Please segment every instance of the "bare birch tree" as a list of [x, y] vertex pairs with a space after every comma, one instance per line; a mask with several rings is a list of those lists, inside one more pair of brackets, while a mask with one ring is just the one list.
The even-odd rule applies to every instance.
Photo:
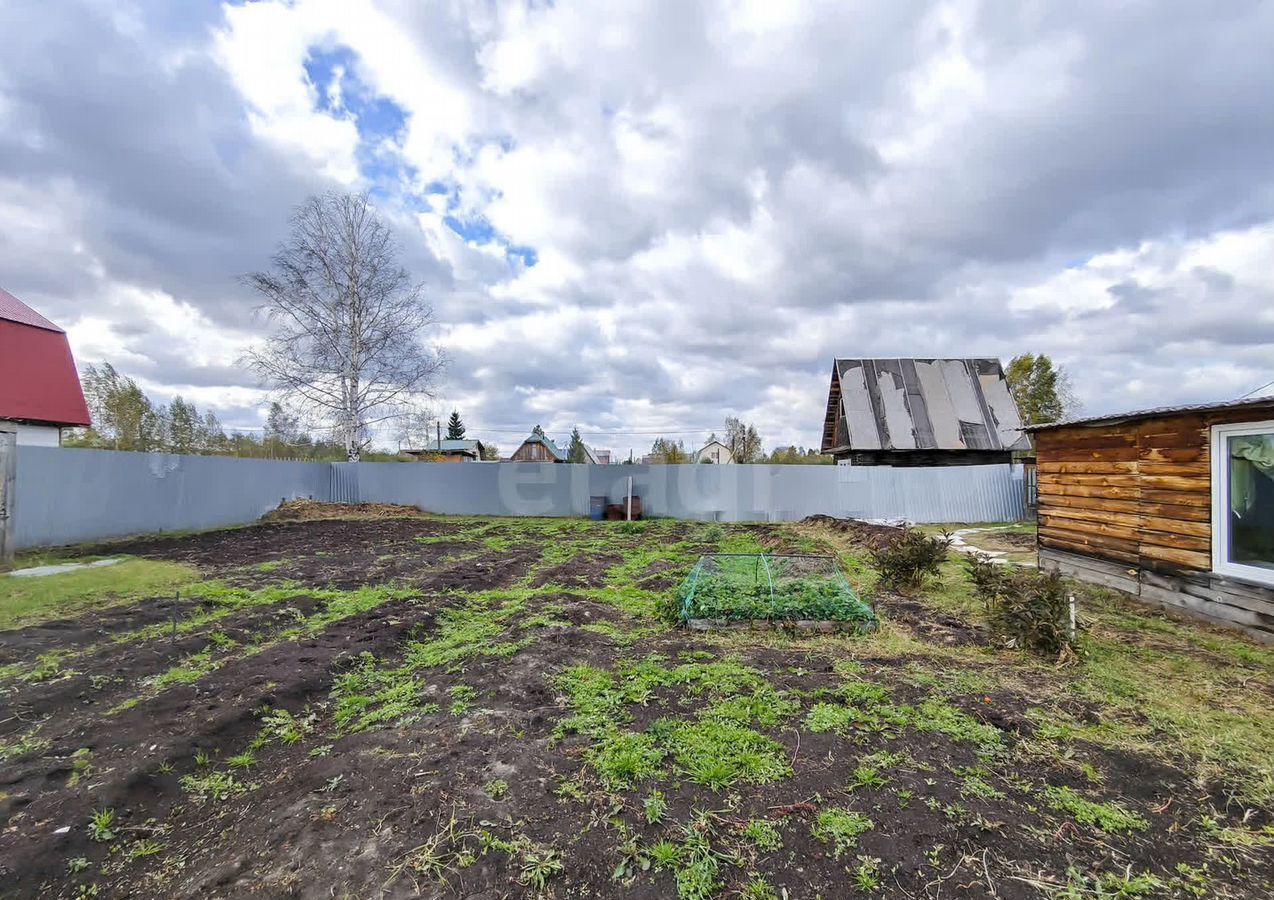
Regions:
[[266, 384], [335, 430], [353, 462], [370, 442], [370, 429], [378, 423], [401, 417], [421, 397], [430, 397], [445, 363], [441, 352], [424, 344], [424, 331], [434, 323], [433, 312], [423, 297], [423, 289], [398, 262], [398, 246], [391, 232], [375, 212], [366, 194], [331, 193], [310, 198], [293, 213], [290, 237], [273, 256], [271, 271], [247, 274], [244, 281], [263, 296], [262, 310], [275, 329], [262, 346], [248, 352], [248, 359]]

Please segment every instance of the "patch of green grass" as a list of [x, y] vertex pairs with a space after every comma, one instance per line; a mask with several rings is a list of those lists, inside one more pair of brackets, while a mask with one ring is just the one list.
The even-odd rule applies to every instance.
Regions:
[[767, 820], [753, 819], [748, 822], [741, 832], [742, 836], [760, 851], [767, 852], [775, 852], [781, 849], [783, 845], [781, 834], [775, 825]]
[[96, 810], [91, 814], [88, 826], [89, 838], [95, 842], [104, 843], [112, 841], [117, 837], [116, 814], [113, 808]]
[[661, 791], [655, 790], [643, 800], [643, 809], [645, 818], [648, 824], [657, 824], [663, 820], [667, 812], [668, 806], [664, 795]]
[[649, 731], [669, 753], [676, 770], [693, 782], [719, 790], [737, 783], [766, 784], [791, 775], [792, 770], [782, 745], [752, 729], [729, 723], [707, 720], [689, 722], [671, 719], [662, 719], [654, 722]]
[[666, 753], [651, 735], [637, 732], [615, 730], [604, 735], [588, 752], [587, 757], [606, 787], [611, 790], [630, 789], [638, 783], [659, 773]]
[[1069, 813], [1079, 824], [1094, 827], [1105, 833], [1122, 833], [1147, 830], [1149, 824], [1141, 815], [1115, 803], [1091, 801], [1068, 787], [1047, 786], [1043, 793], [1046, 802], [1056, 810]]
[[844, 853], [855, 848], [861, 835], [874, 828], [874, 823], [870, 818], [857, 812], [839, 808], [831, 808], [822, 810], [817, 816], [812, 827], [812, 835], [823, 843], [833, 844], [834, 856], [838, 858]]
[[454, 716], [463, 716], [471, 709], [473, 700], [476, 696], [476, 690], [470, 686], [461, 684], [451, 687], [448, 692], [453, 699], [449, 709], [450, 714]]
[[250, 790], [249, 786], [239, 781], [231, 774], [224, 772], [211, 772], [204, 775], [185, 775], [180, 780], [181, 787], [198, 803], [213, 801], [222, 802]]
[[0, 742], [0, 761], [19, 757], [46, 749], [51, 742], [38, 734], [40, 726], [36, 725], [26, 731], [15, 739]]
[[[125, 557], [122, 562], [109, 566], [93, 567], [40, 577], [17, 577], [0, 575], [0, 630], [22, 627], [60, 617], [77, 615], [90, 609], [119, 604], [149, 596], [168, 595], [200, 579], [194, 567], [177, 563]], [[72, 559], [54, 560], [42, 560], [41, 565], [85, 561]]]

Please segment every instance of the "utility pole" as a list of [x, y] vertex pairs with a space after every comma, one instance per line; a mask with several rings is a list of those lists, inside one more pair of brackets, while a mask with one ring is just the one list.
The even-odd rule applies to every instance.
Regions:
[[437, 419], [436, 424], [437, 446], [436, 448], [438, 452], [441, 452], [441, 421]]

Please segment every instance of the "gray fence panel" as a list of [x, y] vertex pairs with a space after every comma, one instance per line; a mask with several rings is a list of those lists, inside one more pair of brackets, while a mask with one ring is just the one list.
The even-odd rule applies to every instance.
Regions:
[[206, 529], [252, 521], [284, 500], [303, 497], [328, 498], [330, 464], [305, 462], [19, 446], [15, 517], [15, 541], [18, 547], [56, 545], [160, 531]]
[[586, 516], [592, 495], [621, 503], [631, 482], [645, 515], [720, 521], [792, 521], [817, 513], [846, 517], [908, 520], [919, 523], [1008, 521], [1024, 516], [1025, 486], [1022, 467], [998, 466], [919, 468], [748, 465], [597, 466], [538, 463], [318, 463], [32, 447], [19, 447], [15, 516], [15, 544], [20, 547], [61, 544], [163, 530], [191, 530], [250, 522], [285, 499], [308, 497], [325, 501], [406, 503], [443, 514], [535, 516]]

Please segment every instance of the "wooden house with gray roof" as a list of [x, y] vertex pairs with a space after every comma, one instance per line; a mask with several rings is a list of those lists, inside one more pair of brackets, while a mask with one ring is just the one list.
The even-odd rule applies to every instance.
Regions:
[[827, 402], [821, 452], [856, 465], [925, 466], [998, 464], [1011, 462], [1013, 453], [1031, 450], [999, 359], [991, 358], [906, 358], [884, 359], [846, 358], [834, 360]]

